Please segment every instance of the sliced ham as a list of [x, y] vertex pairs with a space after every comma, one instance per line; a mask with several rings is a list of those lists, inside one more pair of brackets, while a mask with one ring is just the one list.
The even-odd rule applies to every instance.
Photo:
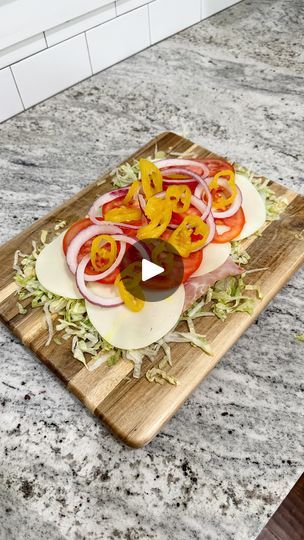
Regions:
[[185, 301], [183, 311], [188, 309], [200, 298], [208, 291], [209, 287], [213, 286], [216, 282], [230, 276], [234, 276], [242, 274], [244, 270], [237, 265], [232, 259], [231, 257], [228, 257], [224, 264], [223, 264], [215, 270], [209, 273], [194, 278], [190, 278], [186, 284], [185, 282]]

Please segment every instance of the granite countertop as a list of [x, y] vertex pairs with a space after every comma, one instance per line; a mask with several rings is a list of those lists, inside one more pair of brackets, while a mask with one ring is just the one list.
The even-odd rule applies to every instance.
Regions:
[[[294, 334], [303, 332], [303, 270], [294, 277], [191, 397], [157, 438], [143, 450], [131, 450], [119, 443], [4, 327], [0, 327], [1, 367], [0, 396], [1, 423], [0, 462], [0, 539], [98, 539], [253, 540], [301, 473], [303, 466], [303, 345], [296, 342]], [[302, 0], [244, 0], [229, 10], [185, 31], [61, 94], [0, 126], [1, 216], [0, 241], [4, 242], [50, 210], [161, 131], [169, 129], [186, 134], [199, 143], [246, 165], [303, 193], [303, 59], [302, 32], [304, 12]]]

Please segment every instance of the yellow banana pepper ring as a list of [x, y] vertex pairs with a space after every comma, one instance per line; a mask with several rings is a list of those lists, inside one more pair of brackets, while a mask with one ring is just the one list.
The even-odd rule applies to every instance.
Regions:
[[[99, 235], [92, 241], [91, 252], [91, 262], [94, 270], [99, 272], [107, 270], [114, 262], [117, 256], [117, 243], [111, 236], [107, 235]], [[108, 250], [106, 246], [110, 246]]]
[[134, 207], [120, 206], [122, 207], [113, 208], [106, 213], [104, 217], [105, 221], [124, 223], [141, 220], [141, 216], [142, 216], [140, 208]]
[[139, 164], [141, 176], [141, 179], [143, 191], [147, 199], [148, 199], [157, 193], [163, 191], [163, 180], [162, 175], [160, 171], [156, 165], [148, 160], [144, 159], [140, 159]]
[[190, 207], [191, 199], [192, 194], [190, 188], [186, 185], [181, 185], [177, 186], [173, 185], [167, 189], [165, 198], [171, 205], [172, 211], [176, 213], [183, 213], [187, 211]]
[[221, 195], [217, 197], [213, 197], [213, 208], [222, 209], [227, 207], [231, 205], [237, 195], [237, 187], [235, 183], [235, 173], [230, 170], [223, 170], [216, 174], [213, 179], [209, 186], [210, 191], [220, 189], [222, 194], [223, 192], [222, 186], [219, 185], [218, 181], [220, 178], [224, 178], [229, 177], [229, 179], [227, 180], [229, 187], [231, 193], [229, 197], [224, 197], [226, 196]]
[[171, 204], [165, 199], [158, 198], [157, 196], [152, 196], [148, 201], [144, 211], [147, 217], [151, 220], [149, 224], [144, 226], [140, 228], [137, 234], [137, 239], [142, 240], [149, 238], [159, 238], [163, 233], [165, 231], [171, 220], [172, 214]]
[[140, 189], [140, 182], [137, 180], [131, 184], [131, 185], [125, 198], [122, 203], [122, 205], [126, 205], [130, 203], [138, 193]]
[[141, 279], [142, 270], [141, 261], [136, 261], [132, 263], [131, 263], [125, 268], [120, 272], [121, 278], [124, 282], [128, 289], [133, 289], [139, 286]]
[[[187, 215], [183, 221], [171, 235], [168, 241], [172, 245], [173, 245], [180, 255], [185, 258], [189, 256], [191, 252], [195, 251], [204, 246], [207, 240], [209, 233], [209, 227], [199, 216], [195, 215]], [[192, 240], [192, 235], [201, 236], [200, 240]]]
[[[126, 288], [123, 280], [121, 274], [118, 274], [114, 284], [118, 287], [119, 294], [124, 303], [127, 308], [134, 312], [138, 312], [142, 310], [145, 304], [144, 300], [142, 300], [136, 297], [128, 290]], [[136, 287], [133, 288], [134, 292], [136, 292]]]
[[149, 219], [153, 219], [158, 216], [165, 211], [166, 208], [170, 208], [170, 204], [164, 199], [162, 199], [156, 196], [152, 196], [147, 202], [146, 206], [144, 210], [145, 214]]

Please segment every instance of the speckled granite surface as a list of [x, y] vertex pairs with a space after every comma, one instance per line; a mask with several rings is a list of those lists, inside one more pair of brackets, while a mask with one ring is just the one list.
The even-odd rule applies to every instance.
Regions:
[[[253, 540], [303, 470], [303, 345], [296, 343], [294, 333], [303, 332], [303, 272], [299, 272], [290, 282], [188, 401], [158, 437], [146, 448], [135, 451], [124, 447], [109, 434], [14, 337], [1, 326], [0, 431], [0, 539], [7, 540], [104, 539]], [[1, 225], [0, 238], [3, 242], [31, 223], [162, 130], [186, 131], [192, 139], [270, 176], [303, 193], [303, 91], [304, 87], [302, 33], [304, 12], [302, 0], [244, 0], [240, 4], [124, 62], [0, 126]]]

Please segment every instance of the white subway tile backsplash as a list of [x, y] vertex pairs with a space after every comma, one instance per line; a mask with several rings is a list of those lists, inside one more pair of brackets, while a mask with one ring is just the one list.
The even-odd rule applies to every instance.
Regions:
[[87, 39], [94, 74], [132, 55], [149, 46], [150, 42], [149, 37], [149, 31], [148, 8], [144, 6], [93, 29], [87, 32]]
[[114, 2], [101, 8], [93, 11], [82, 16], [55, 27], [45, 33], [48, 46], [51, 46], [96, 26], [113, 18], [116, 16], [115, 4]]
[[116, 0], [116, 7], [117, 15], [121, 15], [127, 12], [142, 6], [146, 4], [152, 0]]
[[239, 2], [241, 0], [201, 0], [202, 2], [202, 19], [206, 18], [212, 15], [233, 5]]
[[91, 75], [91, 70], [85, 36], [86, 35], [82, 34], [33, 56], [14, 65], [12, 68], [17, 85], [25, 107], [27, 108], [63, 90], [88, 77]]
[[159, 41], [241, 1], [235, 0], [53, 0], [46, 3], [40, 0], [0, 0], [0, 122], [86, 78], [134, 54]]
[[0, 122], [1, 122], [19, 113], [23, 110], [23, 106], [10, 68], [0, 70]]
[[47, 1], [43, 0], [0, 0], [0, 49], [7, 47], [61, 24], [72, 19], [111, 3], [112, 0], [51, 0]]
[[46, 48], [46, 42], [42, 33], [26, 40], [7, 48], [0, 51], [0, 69], [4, 67], [8, 66], [16, 62], [40, 51]]
[[184, 29], [200, 21], [201, 15], [201, 0], [189, 0], [185, 1], [169, 0], [156, 0], [149, 5], [151, 37], [152, 44], [153, 43], [160, 41], [171, 35]]

